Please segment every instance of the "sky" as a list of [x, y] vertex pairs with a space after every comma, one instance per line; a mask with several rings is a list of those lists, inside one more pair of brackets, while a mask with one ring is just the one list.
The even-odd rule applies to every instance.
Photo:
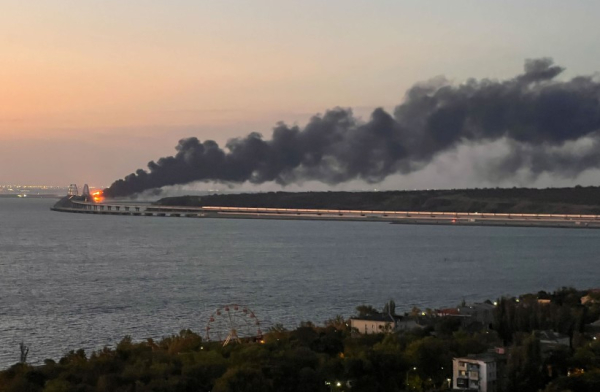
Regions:
[[[0, 16], [0, 184], [63, 185], [74, 183], [104, 186], [162, 156], [172, 155], [179, 139], [192, 136], [222, 143], [256, 130], [268, 138], [276, 122], [305, 124], [313, 115], [335, 107], [351, 108], [365, 119], [377, 106], [390, 110], [403, 101], [405, 91], [417, 82], [443, 75], [459, 84], [469, 78], [510, 78], [522, 71], [524, 59], [547, 56], [567, 69], [563, 78], [600, 72], [598, 1], [510, 0], [501, 1], [355, 0], [252, 1], [152, 0], [38, 0], [24, 1], [3, 0]], [[380, 185], [382, 189], [415, 189], [502, 185], [562, 186], [599, 183], [599, 171], [584, 172], [579, 178], [552, 178], [544, 175], [532, 184], [516, 177], [497, 184], [476, 174], [476, 161], [489, 152], [467, 147], [446, 153], [422, 171], [405, 176], [392, 176]], [[328, 187], [311, 182], [287, 189], [324, 189]], [[337, 187], [341, 189], [374, 188], [356, 181]], [[265, 184], [259, 189], [272, 189], [274, 184]], [[240, 189], [257, 189], [246, 184]]]

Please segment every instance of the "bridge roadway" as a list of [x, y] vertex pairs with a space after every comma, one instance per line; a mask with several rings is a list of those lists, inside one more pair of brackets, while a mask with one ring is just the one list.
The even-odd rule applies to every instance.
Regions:
[[97, 203], [73, 201], [69, 207], [53, 207], [54, 211], [110, 215], [122, 215], [168, 217], [211, 218], [288, 219], [370, 221], [413, 224], [483, 225], [504, 226], [531, 226], [554, 227], [591, 228], [600, 228], [600, 215], [554, 214], [481, 213], [404, 211], [333, 210], [325, 209], [296, 209], [229, 207], [206, 206], [202, 207], [172, 206], [161, 206], [149, 204], [137, 204], [110, 202]]

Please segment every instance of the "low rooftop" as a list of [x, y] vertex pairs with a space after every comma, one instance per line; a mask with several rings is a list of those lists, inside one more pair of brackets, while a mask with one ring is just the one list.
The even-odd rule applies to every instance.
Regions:
[[495, 362], [498, 358], [497, 354], [491, 353], [482, 353], [480, 354], [469, 354], [468, 356], [464, 357], [458, 357], [454, 358], [454, 360], [465, 361], [480, 361], [488, 363], [491, 362]]
[[391, 316], [388, 314], [376, 314], [372, 315], [360, 316], [351, 317], [351, 320], [364, 320], [371, 321], [390, 322], [394, 322], [402, 318], [401, 316]]

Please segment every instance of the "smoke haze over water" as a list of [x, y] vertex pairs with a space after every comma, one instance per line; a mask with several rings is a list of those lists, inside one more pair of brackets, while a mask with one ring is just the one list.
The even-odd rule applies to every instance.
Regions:
[[245, 137], [229, 140], [223, 149], [211, 139], [203, 142], [194, 137], [181, 140], [176, 148], [177, 154], [148, 163], [148, 170], [141, 169], [114, 183], [105, 191], [107, 196], [120, 197], [171, 185], [186, 184], [197, 181], [235, 183], [249, 182], [256, 184], [274, 182], [284, 185], [313, 180], [333, 185], [353, 180], [377, 183], [394, 174], [407, 174], [424, 168], [441, 154], [467, 144], [482, 145], [502, 140], [506, 142], [508, 152], [485, 163], [481, 169], [492, 178], [502, 179], [513, 176], [516, 171], [526, 169], [533, 177], [545, 173], [562, 176], [575, 176], [588, 169], [600, 167], [600, 81], [591, 76], [579, 76], [567, 81], [555, 80], [564, 69], [553, 64], [551, 59], [526, 60], [523, 74], [504, 81], [471, 79], [460, 85], [454, 85], [441, 77], [417, 84], [408, 90], [404, 101], [391, 113], [377, 108], [366, 122], [358, 120], [349, 109], [336, 108], [314, 117], [303, 127], [277, 123], [270, 139], [265, 141], [259, 133], [252, 133]]

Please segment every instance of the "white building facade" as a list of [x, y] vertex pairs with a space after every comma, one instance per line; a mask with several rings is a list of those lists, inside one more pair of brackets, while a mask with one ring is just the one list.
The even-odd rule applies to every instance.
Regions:
[[481, 355], [477, 356], [472, 356], [453, 359], [453, 389], [456, 390], [488, 392], [497, 392], [498, 388], [498, 375], [497, 362], [495, 357], [491, 355]]
[[371, 316], [368, 316], [352, 318], [350, 320], [350, 325], [352, 329], [361, 334], [368, 334], [387, 333], [395, 331], [396, 327], [396, 321], [393, 317], [386, 315], [375, 315]]

